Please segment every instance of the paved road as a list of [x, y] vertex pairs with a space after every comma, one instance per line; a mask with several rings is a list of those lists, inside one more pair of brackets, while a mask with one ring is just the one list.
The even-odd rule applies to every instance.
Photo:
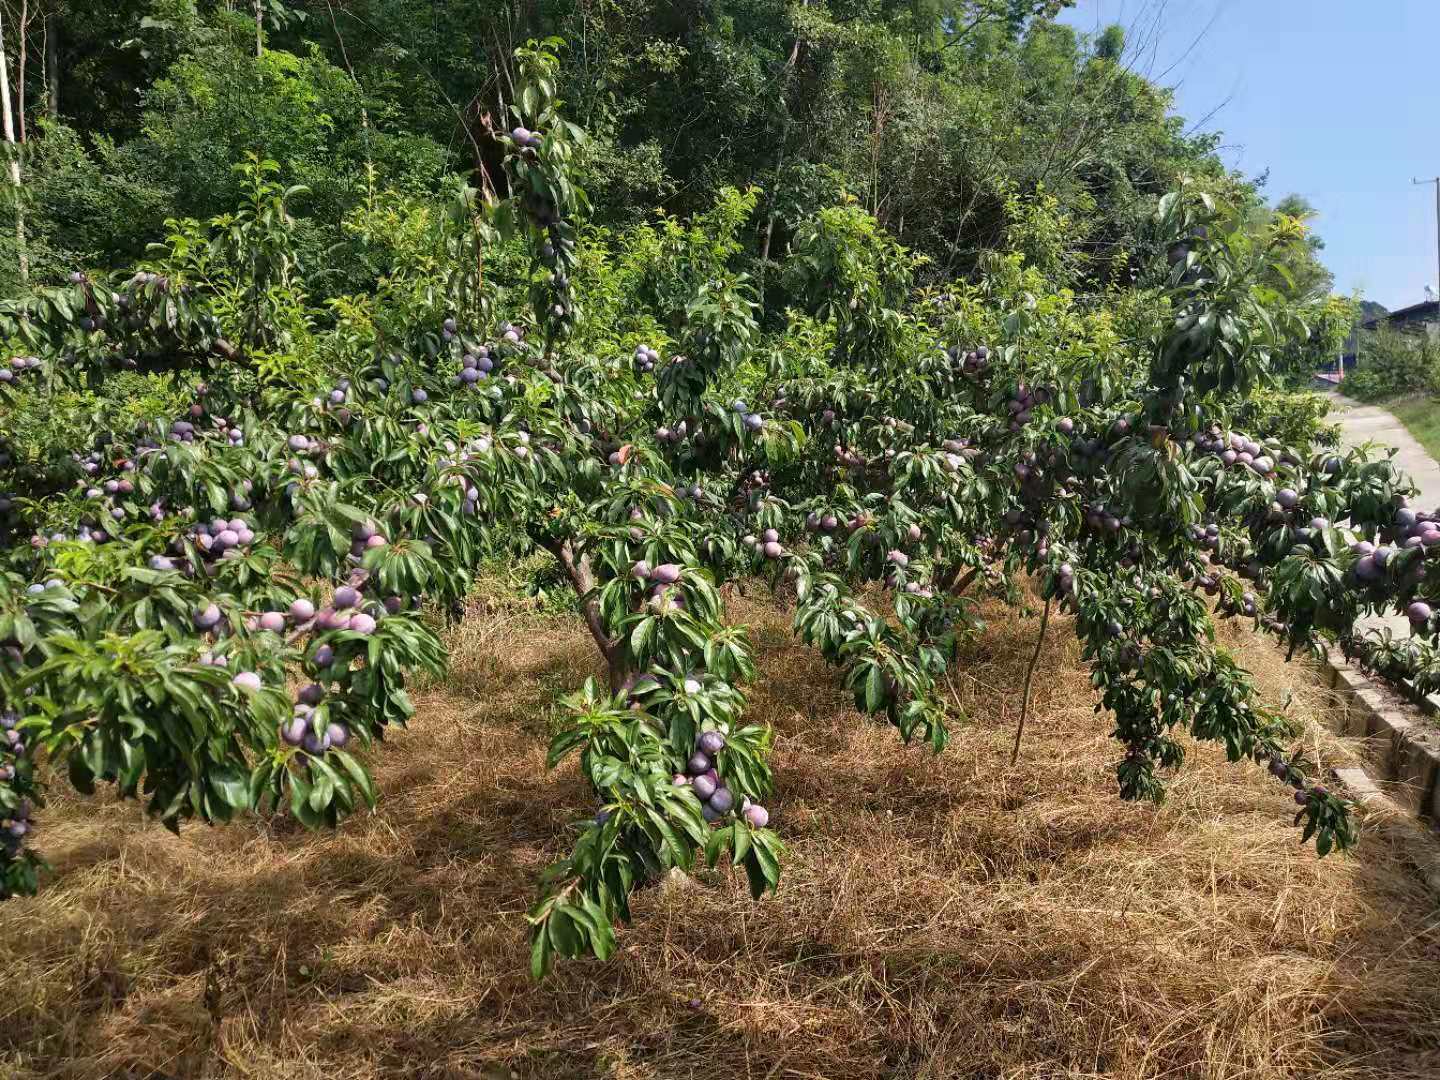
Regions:
[[[1420, 510], [1434, 510], [1440, 507], [1440, 466], [1408, 432], [1396, 417], [1380, 407], [1363, 405], [1333, 392], [1325, 394], [1332, 402], [1332, 416], [1341, 424], [1341, 444], [1350, 447], [1372, 442], [1397, 448], [1395, 462], [1419, 489], [1419, 495], [1411, 502]], [[1389, 626], [1396, 635], [1409, 635], [1408, 621], [1397, 613], [1384, 618], [1372, 617], [1363, 620], [1366, 626]]]

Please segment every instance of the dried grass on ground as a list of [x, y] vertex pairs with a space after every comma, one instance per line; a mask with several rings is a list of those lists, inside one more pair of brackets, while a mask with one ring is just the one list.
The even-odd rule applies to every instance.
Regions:
[[[1063, 618], [1051, 633], [1020, 765], [1007, 760], [1035, 620], [990, 609], [991, 629], [963, 663], [953, 689], [971, 719], [940, 760], [857, 717], [824, 664], [790, 637], [785, 615], [759, 601], [736, 601], [733, 614], [754, 627], [763, 668], [753, 710], [777, 731], [775, 822], [793, 848], [779, 897], [755, 904], [729, 872], [646, 891], [613, 962], [569, 964], [538, 988], [525, 975], [524, 914], [539, 873], [591, 801], [573, 768], [547, 777], [542, 766], [549, 702], [592, 670], [593, 654], [577, 623], [514, 611], [477, 611], [455, 635], [453, 676], [418, 695], [419, 720], [376, 756], [383, 807], [330, 836], [306, 836], [285, 822], [166, 834], [128, 804], [60, 799], [43, 817], [41, 837], [57, 873], [41, 897], [6, 905], [0, 1073], [11, 1076], [122, 1077], [766, 1078], [1111, 1077], [1433, 1077], [1440, 1074], [1440, 914], [1384, 835], [1371, 833], [1357, 858], [1318, 860], [1297, 842], [1287, 793], [1252, 765], [1229, 766], [1210, 748], [1194, 752], [1162, 809], [1119, 803], [1110, 770], [1116, 755]], [[1312, 672], [1236, 635], [1270, 697], [1309, 717], [1326, 705]]]

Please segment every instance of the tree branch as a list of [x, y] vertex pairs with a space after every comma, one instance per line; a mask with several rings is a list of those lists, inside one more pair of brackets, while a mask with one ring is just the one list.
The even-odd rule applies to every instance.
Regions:
[[1017, 761], [1029, 708], [1032, 683], [1034, 674], [1045, 640], [1051, 609], [1052, 598], [1047, 598], [1045, 604], [1034, 651], [1027, 669], [1021, 712], [1012, 750], [1011, 765], [1015, 765]]
[[583, 616], [590, 632], [607, 663], [613, 689], [617, 680], [620, 667], [620, 642], [608, 636], [595, 587], [594, 577], [587, 555], [577, 555], [571, 540], [560, 542], [549, 541], [544, 544], [559, 561], [579, 599]]
[[977, 566], [969, 569], [957, 583], [957, 578], [964, 567], [965, 563], [958, 563], [943, 572], [937, 582], [943, 592], [961, 595], [967, 590], [979, 574], [981, 569]]

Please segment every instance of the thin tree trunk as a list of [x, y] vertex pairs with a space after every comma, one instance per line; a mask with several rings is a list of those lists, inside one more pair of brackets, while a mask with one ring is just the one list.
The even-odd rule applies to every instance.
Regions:
[[263, 10], [262, 6], [263, 0], [254, 0], [254, 14], [256, 31], [255, 37], [256, 59], [263, 57]]
[[1017, 762], [1029, 707], [1033, 677], [1046, 636], [1052, 601], [1051, 598], [1046, 598], [1039, 632], [1034, 650], [1026, 674], [1021, 712], [1013, 746], [1011, 762], [1012, 766]]
[[545, 543], [559, 561], [580, 601], [582, 613], [590, 633], [607, 664], [609, 681], [612, 692], [618, 690], [624, 677], [624, 650], [621, 642], [610, 637], [606, 629], [590, 563], [586, 555], [577, 555], [570, 541]]
[[367, 170], [367, 180], [373, 182], [373, 172], [370, 145], [370, 128], [367, 111], [364, 101], [364, 92], [351, 64], [346, 46], [337, 24], [331, 0], [326, 0], [326, 6], [343, 63], [357, 91], [364, 144]]
[[60, 69], [58, 57], [58, 48], [60, 28], [58, 17], [52, 12], [46, 14], [44, 27], [44, 67], [48, 92], [47, 108], [51, 119], [58, 119], [60, 106]]
[[16, 201], [16, 238], [19, 275], [22, 283], [28, 285], [29, 261], [26, 246], [26, 235], [19, 147], [15, 135], [14, 113], [10, 87], [9, 62], [4, 40], [3, 11], [0, 11], [0, 113], [3, 117], [3, 132], [7, 144], [8, 170]]
[[[760, 256], [759, 306], [762, 312], [764, 308], [768, 265], [777, 213], [775, 206], [778, 197], [779, 173], [783, 169], [792, 123], [787, 101], [786, 113], [775, 171], [775, 180], [770, 195], [770, 211], [767, 217]], [[803, 40], [797, 32], [782, 75], [782, 80], [787, 81], [797, 64]], [[811, 0], [802, 0], [801, 9], [807, 8]], [[784, 103], [786, 86], [782, 85], [781, 94]]]
[[29, 0], [22, 0], [19, 27], [17, 49], [18, 56], [15, 95], [15, 101], [17, 116], [18, 140], [22, 143], [27, 140], [26, 107], [26, 71], [28, 54], [29, 14]]

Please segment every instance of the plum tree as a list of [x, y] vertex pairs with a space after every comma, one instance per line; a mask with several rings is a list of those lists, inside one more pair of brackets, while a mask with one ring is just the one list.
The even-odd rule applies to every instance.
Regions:
[[[83, 792], [109, 781], [169, 826], [284, 808], [314, 828], [376, 801], [361, 752], [413, 714], [406, 679], [443, 668], [443, 648], [420, 603], [455, 612], [487, 553], [547, 552], [593, 639], [603, 672], [564, 697], [548, 764], [575, 757], [600, 806], [583, 812], [572, 851], [545, 872], [530, 918], [537, 976], [559, 956], [610, 955], [634, 890], [664, 873], [730, 857], [757, 895], [777, 887], [784, 846], [771, 825], [770, 731], [744, 719], [754, 650], [743, 628], [727, 624], [721, 589], [741, 577], [763, 580], [794, 607], [795, 632], [832, 664], [860, 710], [939, 753], [950, 739], [943, 679], [976, 627], [970, 589], [1025, 602], [1033, 585], [1046, 607], [1071, 613], [1101, 708], [1113, 715], [1120, 794], [1155, 799], [1184, 752], [1177, 731], [1220, 743], [1232, 759], [1261, 763], [1296, 791], [1297, 819], [1322, 854], [1354, 840], [1348, 806], [1289, 745], [1285, 718], [1262, 707], [1248, 675], [1213, 638], [1214, 615], [1249, 617], [1296, 648], [1329, 639], [1398, 675], [1437, 672], [1432, 603], [1440, 593], [1440, 522], [1405, 505], [1410, 488], [1387, 459], [1325, 453], [1233, 429], [1234, 403], [1267, 376], [1270, 351], [1302, 331], [1265, 309], [1267, 257], [1226, 209], [1187, 189], [1160, 201], [1145, 313], [1131, 338], [1078, 358], [1062, 344], [1078, 332], [1056, 308], [984, 289], [916, 290], [911, 257], [852, 202], [824, 210], [796, 232], [784, 272], [799, 308], [778, 344], [765, 337], [747, 278], [702, 252], [680, 295], [660, 288], [623, 333], [586, 317], [608, 303], [582, 229], [586, 201], [570, 176], [584, 137], [554, 101], [555, 54], [533, 45], [517, 54], [524, 87], [494, 138], [503, 153], [510, 197], [458, 187], [434, 231], [441, 259], [395, 272], [373, 304], [339, 300], [316, 353], [331, 365], [299, 394], [258, 377], [284, 336], [232, 312], [233, 295], [206, 277], [237, 243], [227, 232], [201, 266], [189, 241], [107, 288], [90, 276], [0, 308], [0, 331], [16, 350], [45, 356], [33, 383], [0, 387], [6, 407], [110, 375], [115, 355], [192, 373], [182, 418], [105, 415], [90, 431], [56, 431], [0, 464], [0, 539], [10, 541], [0, 569], [0, 809], [9, 814], [0, 859], [5, 893], [33, 891], [41, 863], [27, 841], [45, 790], [33, 750]], [[245, 242], [288, 258], [282, 192], [256, 169]], [[1360, 614], [1406, 610], [1417, 637], [1406, 647], [1356, 634]], [[475, 269], [490, 248], [524, 268], [507, 292]]]

